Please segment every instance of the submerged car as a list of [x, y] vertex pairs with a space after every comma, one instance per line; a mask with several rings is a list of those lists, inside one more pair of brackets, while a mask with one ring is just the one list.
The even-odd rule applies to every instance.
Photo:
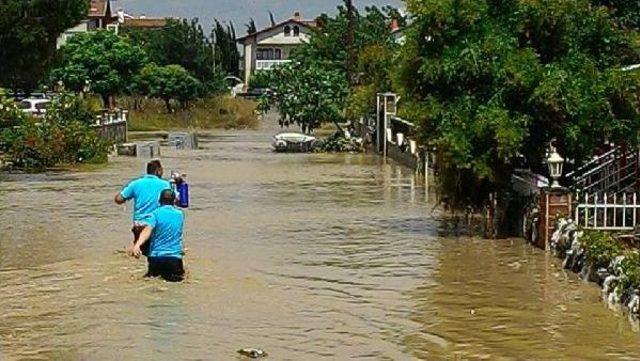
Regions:
[[276, 134], [273, 138], [273, 146], [275, 151], [280, 152], [308, 152], [312, 151], [316, 141], [315, 137], [300, 133], [287, 132], [289, 133], [282, 133]]

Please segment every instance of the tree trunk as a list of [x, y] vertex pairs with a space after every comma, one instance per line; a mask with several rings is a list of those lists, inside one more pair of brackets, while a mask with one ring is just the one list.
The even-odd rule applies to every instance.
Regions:
[[101, 97], [103, 102], [103, 106], [105, 109], [109, 109], [110, 107], [110, 98], [108, 94], [102, 94], [100, 95]]
[[333, 122], [337, 129], [340, 134], [343, 135], [345, 134], [343, 129], [341, 127], [337, 121], [333, 120]]
[[171, 105], [170, 102], [170, 98], [165, 98], [164, 100], [167, 110], [168, 113], [171, 113], [172, 111]]

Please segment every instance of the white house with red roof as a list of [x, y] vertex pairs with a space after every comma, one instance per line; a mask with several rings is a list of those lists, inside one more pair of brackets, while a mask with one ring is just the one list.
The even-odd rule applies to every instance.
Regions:
[[89, 8], [87, 16], [81, 23], [67, 30], [58, 37], [57, 42], [57, 46], [58, 48], [65, 44], [67, 40], [75, 35], [101, 29], [110, 29], [117, 32], [118, 24], [118, 17], [112, 10], [111, 0], [88, 0], [89, 4]]
[[257, 31], [239, 38], [237, 40], [243, 47], [244, 51], [241, 66], [244, 76], [245, 84], [248, 84], [251, 75], [258, 71], [268, 71], [281, 64], [288, 62], [292, 51], [303, 43], [308, 42], [313, 33], [316, 23], [315, 21], [310, 21], [302, 20], [300, 13], [296, 12], [293, 17], [285, 21]]
[[69, 38], [81, 33], [85, 33], [102, 29], [106, 29], [118, 33], [120, 27], [147, 29], [156, 29], [164, 27], [170, 19], [180, 20], [179, 18], [159, 17], [149, 17], [142, 15], [137, 17], [126, 13], [122, 8], [113, 11], [111, 0], [87, 0], [89, 3], [89, 10], [86, 18], [77, 25], [67, 30], [58, 37], [57, 42], [57, 47], [59, 48], [66, 43]]

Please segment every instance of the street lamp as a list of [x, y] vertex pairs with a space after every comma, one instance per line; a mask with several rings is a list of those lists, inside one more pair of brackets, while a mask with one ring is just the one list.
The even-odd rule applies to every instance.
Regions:
[[553, 181], [550, 188], [560, 188], [559, 179], [562, 175], [562, 171], [564, 162], [564, 160], [557, 151], [557, 150], [554, 146], [550, 146], [549, 155], [547, 159], [547, 163], [549, 171], [550, 176]]

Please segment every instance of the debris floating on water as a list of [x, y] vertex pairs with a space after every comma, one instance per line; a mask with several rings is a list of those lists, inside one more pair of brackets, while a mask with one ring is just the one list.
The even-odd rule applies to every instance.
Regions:
[[237, 351], [240, 354], [247, 357], [256, 359], [259, 358], [264, 358], [268, 356], [268, 355], [264, 350], [255, 348], [244, 348]]

